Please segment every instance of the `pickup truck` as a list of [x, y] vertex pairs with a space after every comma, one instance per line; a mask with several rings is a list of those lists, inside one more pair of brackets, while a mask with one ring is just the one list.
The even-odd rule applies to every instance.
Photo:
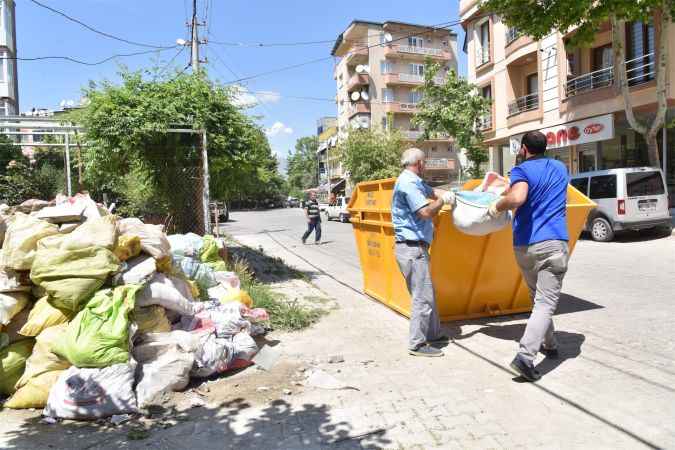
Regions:
[[347, 210], [347, 206], [349, 202], [350, 198], [348, 197], [341, 196], [336, 199], [335, 203], [328, 205], [325, 211], [325, 216], [327, 221], [334, 219], [337, 219], [344, 223], [349, 222], [350, 215]]

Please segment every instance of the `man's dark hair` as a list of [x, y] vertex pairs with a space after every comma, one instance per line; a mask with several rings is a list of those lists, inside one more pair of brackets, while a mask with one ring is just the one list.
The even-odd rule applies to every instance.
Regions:
[[542, 133], [538, 131], [532, 131], [525, 133], [521, 140], [521, 145], [526, 146], [529, 153], [534, 154], [543, 154], [546, 150], [547, 145], [547, 141], [546, 136]]

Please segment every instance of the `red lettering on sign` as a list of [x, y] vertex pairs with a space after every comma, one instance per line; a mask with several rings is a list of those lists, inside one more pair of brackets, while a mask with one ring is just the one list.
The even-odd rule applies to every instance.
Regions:
[[568, 135], [567, 130], [563, 128], [563, 129], [558, 130], [556, 138], [558, 146], [559, 145], [563, 145], [566, 143]]
[[549, 145], [554, 145], [556, 141], [556, 137], [554, 133], [549, 131], [549, 132], [546, 133], [547, 143]]
[[580, 135], [579, 128], [576, 126], [572, 126], [574, 127], [570, 127], [568, 131], [568, 135], [569, 139], [573, 141], [579, 139]]
[[604, 125], [599, 123], [593, 123], [595, 124], [590, 124], [584, 128], [584, 134], [588, 135], [597, 133], [603, 130], [604, 129]]

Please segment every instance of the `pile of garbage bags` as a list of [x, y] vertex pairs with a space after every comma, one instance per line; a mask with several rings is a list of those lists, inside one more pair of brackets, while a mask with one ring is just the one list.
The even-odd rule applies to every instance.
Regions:
[[494, 172], [488, 172], [480, 185], [471, 191], [461, 191], [453, 192], [452, 215], [455, 228], [466, 234], [476, 236], [483, 236], [500, 230], [509, 225], [512, 219], [510, 212], [492, 218], [488, 212], [490, 205], [497, 200], [506, 190], [509, 184], [506, 178]]
[[146, 224], [135, 218], [117, 218], [84, 194], [73, 197], [61, 197], [50, 203], [33, 200], [13, 208], [0, 204], [0, 396], [8, 397], [3, 406], [10, 408], [44, 408], [43, 414], [50, 417], [69, 419], [89, 419], [136, 412], [158, 401], [166, 392], [184, 389], [192, 377], [208, 377], [251, 365], [258, 348], [253, 337], [265, 333], [269, 317], [265, 310], [255, 307], [234, 273], [227, 271], [224, 243], [215, 237], [191, 234], [167, 236], [160, 225]]

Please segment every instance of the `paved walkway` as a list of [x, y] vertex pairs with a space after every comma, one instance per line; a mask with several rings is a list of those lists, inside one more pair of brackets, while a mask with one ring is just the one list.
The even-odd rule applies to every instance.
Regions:
[[[268, 401], [255, 402], [248, 398], [236, 398], [236, 377], [229, 381], [235, 397], [223, 403], [177, 412], [171, 428], [152, 432], [146, 440], [132, 441], [118, 433], [88, 434], [92, 428], [39, 427], [34, 423], [8, 423], [0, 448], [47, 448], [30, 443], [51, 443], [56, 447], [83, 448], [317, 449], [388, 448], [393, 449], [550, 448], [675, 448], [675, 303], [673, 299], [675, 272], [675, 237], [633, 243], [627, 240], [607, 245], [584, 241], [577, 247], [565, 286], [566, 297], [555, 319], [562, 345], [562, 359], [539, 366], [546, 375], [538, 384], [519, 383], [507, 368], [525, 324], [525, 316], [446, 324], [446, 330], [457, 339], [445, 349], [445, 358], [421, 359], [406, 355], [407, 320], [360, 294], [361, 280], [357, 262], [348, 256], [353, 249], [349, 228], [333, 228], [334, 243], [318, 247], [299, 245], [295, 230], [283, 227], [272, 229], [270, 215], [235, 215], [234, 234], [243, 243], [284, 259], [287, 263], [309, 274], [317, 286], [339, 301], [340, 308], [321, 320], [318, 325], [302, 333], [276, 335], [285, 365], [276, 366], [273, 371], [289, 370], [285, 386], [274, 386]], [[299, 368], [320, 368], [354, 389], [330, 390], [295, 386]], [[332, 355], [343, 355], [344, 363], [330, 364], [325, 360]], [[294, 391], [291, 396], [281, 393], [288, 385]]]

